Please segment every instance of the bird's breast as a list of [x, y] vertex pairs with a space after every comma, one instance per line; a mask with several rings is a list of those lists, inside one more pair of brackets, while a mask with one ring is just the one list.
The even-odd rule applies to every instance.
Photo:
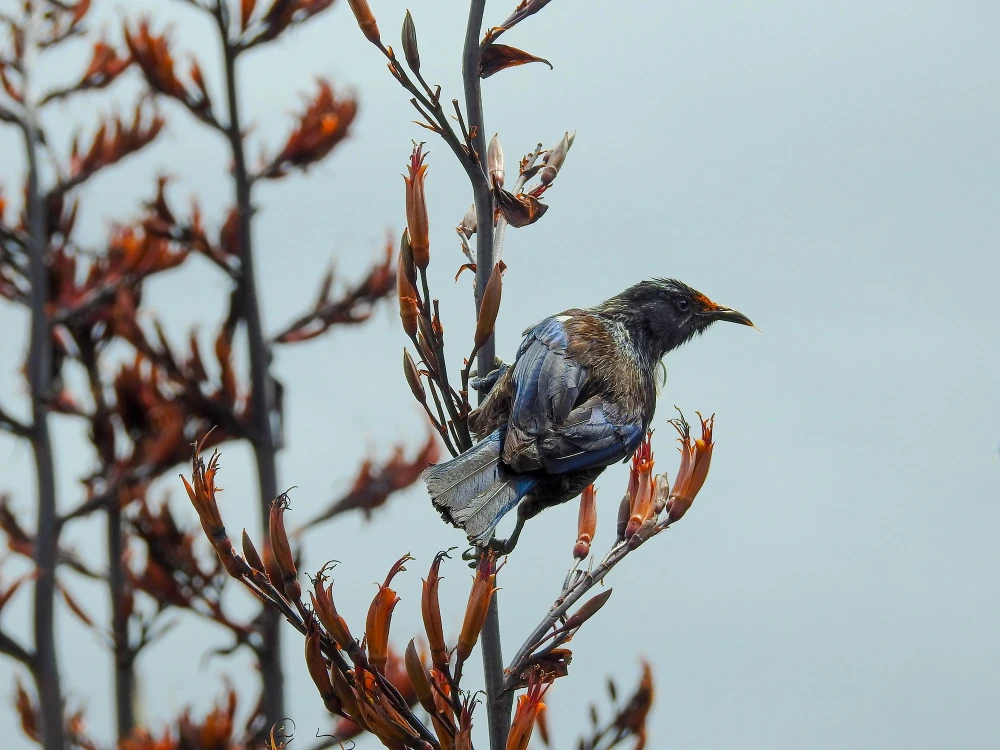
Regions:
[[589, 371], [587, 386], [580, 396], [580, 402], [596, 395], [613, 404], [629, 415], [641, 416], [644, 423], [648, 425], [652, 418], [655, 405], [655, 386], [652, 365], [624, 327], [611, 321], [587, 314], [573, 315], [566, 325], [570, 332], [568, 354]]

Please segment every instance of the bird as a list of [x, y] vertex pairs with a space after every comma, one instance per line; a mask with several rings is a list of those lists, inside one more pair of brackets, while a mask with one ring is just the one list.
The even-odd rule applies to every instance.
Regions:
[[[573, 308], [546, 318], [526, 331], [512, 364], [503, 364], [475, 384], [487, 393], [478, 408], [470, 413], [468, 424], [478, 442], [454, 459], [428, 467], [422, 475], [433, 504], [445, 520], [465, 531], [471, 543], [508, 553], [514, 546], [525, 522], [546, 508], [574, 499], [610, 465], [631, 459], [650, 427], [657, 402], [656, 371], [664, 356], [721, 320], [754, 327], [746, 315], [711, 301], [706, 295], [675, 279], [657, 278], [640, 282], [599, 304], [586, 309]], [[495, 540], [495, 529], [502, 517], [517, 506], [518, 512], [516, 528], [507, 540]]]

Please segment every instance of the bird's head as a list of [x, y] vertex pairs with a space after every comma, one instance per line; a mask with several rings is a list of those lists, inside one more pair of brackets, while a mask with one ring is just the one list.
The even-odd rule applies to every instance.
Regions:
[[598, 306], [597, 310], [622, 322], [627, 328], [650, 348], [657, 359], [705, 330], [715, 321], [727, 321], [753, 327], [752, 322], [742, 313], [715, 303], [702, 293], [674, 279], [654, 279], [640, 282]]

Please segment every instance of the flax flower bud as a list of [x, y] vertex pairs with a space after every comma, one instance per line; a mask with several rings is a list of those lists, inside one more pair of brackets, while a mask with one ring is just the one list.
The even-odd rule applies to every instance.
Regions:
[[411, 639], [405, 652], [404, 661], [407, 675], [414, 694], [422, 707], [429, 713], [434, 713], [435, 707], [432, 688], [426, 671], [416, 649], [415, 641]]
[[558, 172], [564, 161], [567, 154], [575, 139], [576, 131], [572, 133], [565, 133], [563, 137], [557, 145], [547, 153], [544, 160], [546, 165], [539, 171], [539, 178], [543, 185], [547, 185], [551, 184], [557, 176]]
[[214, 453], [206, 466], [200, 455], [196, 455], [193, 461], [192, 483], [182, 476], [181, 478], [189, 497], [199, 516], [207, 536], [212, 540], [218, 533], [225, 533], [224, 527], [215, 497], [216, 490], [215, 477], [218, 471], [218, 453]]
[[577, 609], [572, 615], [567, 618], [560, 630], [565, 632], [578, 628], [597, 613], [607, 602], [614, 590], [609, 588], [605, 591], [598, 594], [591, 598]]
[[[358, 697], [354, 689], [343, 672], [334, 665], [330, 671], [331, 679], [336, 693], [343, 704], [343, 708], [351, 717], [356, 724], [366, 730], [371, 730], [365, 720]], [[356, 672], [348, 672], [356, 676]]]
[[638, 484], [635, 494], [632, 498], [630, 513], [625, 535], [630, 538], [635, 535], [641, 525], [653, 515], [655, 494], [654, 479], [652, 473], [654, 463], [651, 452], [646, 451], [646, 458], [636, 463]]
[[264, 564], [250, 538], [244, 529], [242, 536], [242, 545], [245, 561], [255, 570], [265, 572]]
[[429, 262], [429, 224], [424, 185], [427, 167], [423, 162], [425, 157], [421, 143], [413, 149], [407, 177], [404, 177], [406, 188], [406, 213], [410, 244], [415, 265], [421, 269], [425, 269]]
[[502, 148], [497, 134], [494, 134], [489, 143], [487, 149], [487, 158], [488, 174], [494, 186], [502, 187], [504, 183], [504, 160]]
[[465, 697], [462, 702], [461, 711], [459, 718], [458, 727], [455, 737], [455, 746], [454, 750], [473, 750], [472, 739], [472, 713], [478, 699], [474, 697]]
[[414, 558], [404, 554], [391, 568], [384, 582], [379, 588], [370, 606], [366, 622], [366, 639], [369, 659], [379, 672], [384, 674], [386, 663], [388, 659], [388, 640], [392, 613], [396, 605], [401, 600], [389, 586], [395, 575], [404, 570], [404, 563]]
[[379, 46], [381, 46], [380, 35], [375, 18], [370, 9], [367, 0], [348, 0], [350, 6], [358, 24], [364, 35], [370, 42]]
[[713, 435], [715, 414], [706, 420], [698, 413], [701, 424], [702, 437], [695, 441], [695, 464], [686, 493], [693, 499], [700, 491], [706, 481], [710, 466], [711, 458], [714, 446]]
[[456, 231], [467, 239], [470, 239], [477, 229], [477, 215], [475, 203], [469, 208], [456, 228]]
[[407, 277], [406, 273], [397, 270], [397, 295], [399, 303], [399, 313], [404, 331], [411, 337], [417, 333], [419, 310], [416, 289]]
[[334, 690], [329, 669], [321, 652], [320, 631], [313, 625], [307, 633], [305, 640], [305, 658], [308, 670], [328, 711], [332, 713], [339, 713], [341, 709], [341, 703]]
[[635, 499], [638, 490], [639, 474], [638, 468], [641, 463], [648, 459], [647, 451], [649, 448], [649, 439], [647, 436], [643, 441], [632, 458], [630, 469], [630, 474], [627, 489], [627, 493], [630, 499]]
[[430, 569], [428, 576], [423, 582], [421, 604], [422, 617], [431, 653], [431, 657], [434, 668], [442, 672], [446, 671], [449, 660], [449, 653], [444, 639], [438, 592], [440, 581], [439, 571], [441, 562], [447, 553], [439, 552], [435, 557]]
[[486, 550], [480, 556], [469, 599], [457, 648], [459, 664], [467, 660], [479, 638], [489, 607], [493, 595], [497, 590], [495, 583], [496, 574], [495, 553], [491, 550]]
[[322, 571], [317, 577], [315, 586], [316, 592], [314, 596], [310, 591], [310, 596], [313, 610], [331, 637], [341, 649], [348, 651], [353, 660], [357, 661], [359, 656], [363, 656], [345, 621], [338, 613], [332, 597], [332, 584], [325, 587], [322, 577]]
[[411, 70], [415, 73], [419, 73], [420, 65], [420, 61], [415, 28], [411, 13], [407, 9], [402, 29], [402, 46], [405, 59]]
[[582, 492], [578, 521], [578, 537], [572, 553], [576, 559], [585, 559], [589, 554], [596, 530], [597, 517], [596, 502], [596, 489], [592, 483]]
[[541, 700], [550, 685], [543, 685], [538, 678], [537, 673], [533, 671], [529, 677], [527, 694], [518, 697], [517, 707], [511, 726], [506, 745], [506, 750], [526, 750], [535, 724], [537, 715], [546, 706]]
[[238, 579], [251, 574], [251, 568], [234, 550], [221, 518], [215, 495], [222, 489], [215, 486], [215, 477], [218, 471], [218, 452], [214, 453], [206, 466], [199, 452], [194, 457], [192, 479], [190, 483], [185, 477], [181, 477], [190, 500], [198, 513], [203, 529], [217, 553], [228, 574]]
[[621, 543], [625, 538], [626, 530], [628, 525], [631, 509], [632, 498], [627, 491], [623, 496], [619, 506], [616, 528], [616, 543]]
[[417, 735], [409, 725], [407, 721], [387, 698], [374, 673], [368, 670], [364, 670], [359, 673], [355, 671], [355, 680], [359, 693], [358, 706], [368, 730], [379, 738], [387, 748], [401, 748], [414, 747], [413, 741], [417, 739]]
[[404, 272], [411, 285], [416, 286], [417, 274], [413, 259], [412, 249], [409, 238], [409, 229], [404, 229], [401, 237], [398, 264], [398, 268]]
[[[437, 363], [437, 359], [433, 350], [427, 339], [422, 332], [418, 332], [416, 338], [417, 348], [423, 360], [428, 366], [434, 370], [438, 370]], [[423, 321], [422, 317], [417, 321]]]
[[689, 486], [694, 462], [694, 451], [690, 436], [689, 429], [686, 422], [672, 422], [679, 433], [678, 444], [679, 442], [680, 463], [676, 475], [672, 495], [682, 492]]
[[447, 675], [433, 668], [430, 672], [433, 685], [433, 697], [435, 705], [435, 711], [431, 713], [432, 724], [438, 737], [442, 750], [454, 750], [454, 737], [456, 729], [454, 719], [454, 709], [450, 698], [451, 694], [451, 689]]
[[262, 552], [262, 559], [266, 576], [271, 585], [279, 592], [283, 592], [283, 574], [276, 564], [275, 557], [270, 537], [265, 537]]
[[665, 525], [669, 525], [679, 520], [687, 512], [707, 478], [714, 446], [713, 437], [714, 415], [707, 419], [700, 415], [702, 437], [696, 440], [691, 439], [686, 423], [674, 421], [674, 426], [678, 429], [681, 457], [681, 463], [666, 505], [668, 516]]
[[474, 341], [476, 349], [482, 348], [493, 334], [502, 296], [502, 275], [501, 268], [498, 263], [493, 268], [481, 301]]
[[413, 360], [407, 349], [404, 348], [403, 364], [404, 374], [412, 393], [417, 401], [422, 404], [426, 404], [426, 393], [421, 381], [419, 373]]
[[289, 506], [288, 495], [282, 494], [271, 503], [269, 518], [269, 533], [272, 553], [274, 557], [274, 562], [281, 577], [280, 581], [281, 587], [289, 601], [295, 602], [301, 598], [301, 587], [297, 580], [297, 572], [284, 524], [283, 517], [284, 512]]
[[441, 750], [455, 750], [454, 732], [454, 728], [447, 723], [440, 719], [438, 715], [432, 713], [431, 718], [431, 722], [437, 736]]

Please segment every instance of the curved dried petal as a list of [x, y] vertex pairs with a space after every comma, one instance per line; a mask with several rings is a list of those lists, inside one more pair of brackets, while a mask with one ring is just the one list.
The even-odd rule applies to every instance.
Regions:
[[522, 50], [504, 44], [491, 44], [482, 51], [480, 67], [480, 77], [485, 79], [501, 70], [511, 67], [534, 62], [542, 62], [553, 68], [552, 64], [547, 60], [530, 54]]
[[500, 306], [502, 293], [502, 270], [498, 263], [492, 271], [482, 298], [474, 340], [475, 345], [477, 349], [485, 345], [493, 333]]

